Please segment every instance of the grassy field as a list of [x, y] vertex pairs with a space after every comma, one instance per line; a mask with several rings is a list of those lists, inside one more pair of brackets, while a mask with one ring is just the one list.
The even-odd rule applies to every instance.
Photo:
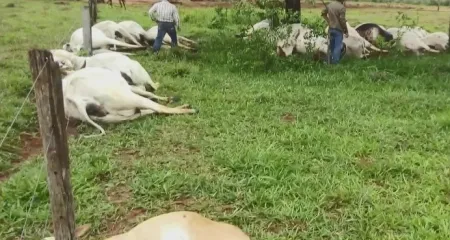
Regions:
[[[181, 8], [183, 34], [201, 42], [199, 53], [165, 52], [158, 56], [142, 53], [135, 57], [161, 85], [158, 95], [177, 95], [200, 111], [198, 115], [146, 117], [132, 122], [105, 126], [107, 136], [91, 139], [69, 138], [73, 188], [76, 201], [76, 224], [93, 224], [88, 239], [97, 239], [119, 233], [154, 215], [175, 210], [193, 210], [211, 218], [230, 222], [242, 228], [254, 239], [450, 239], [450, 164], [449, 160], [450, 98], [450, 56], [445, 54], [417, 57], [392, 56], [364, 61], [345, 59], [340, 66], [329, 67], [296, 57], [280, 59], [273, 55], [273, 49], [251, 46], [232, 37], [237, 27], [229, 24], [222, 30], [208, 28], [215, 14], [213, 9]], [[0, 7], [0, 103], [0, 138], [5, 133], [31, 86], [26, 51], [30, 48], [60, 48], [74, 29], [80, 27], [80, 4], [57, 5], [49, 1], [21, 1], [13, 8]], [[49, 200], [42, 154], [28, 156], [33, 147], [21, 141], [20, 132], [26, 132], [35, 135], [38, 131], [34, 105], [28, 100], [7, 138], [0, 162], [0, 239], [17, 239], [23, 232], [25, 239], [37, 239], [50, 235]], [[348, 9], [349, 20], [353, 24], [371, 20], [389, 27], [398, 25], [395, 19], [398, 9]], [[129, 7], [126, 11], [101, 5], [101, 19], [121, 20], [132, 19], [147, 28], [154, 24], [145, 15], [148, 6]], [[404, 10], [410, 17], [419, 16], [419, 24], [427, 29], [446, 31], [449, 13], [409, 10]], [[76, 129], [80, 133], [87, 134], [97, 132], [93, 127], [83, 124]], [[4, 152], [19, 145], [18, 157]], [[318, 10], [304, 9], [306, 16], [316, 15]]]

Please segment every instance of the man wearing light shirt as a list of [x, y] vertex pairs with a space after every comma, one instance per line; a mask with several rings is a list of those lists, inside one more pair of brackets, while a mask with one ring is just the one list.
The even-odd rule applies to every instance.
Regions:
[[171, 3], [167, 0], [162, 0], [155, 4], [149, 9], [148, 13], [151, 18], [156, 21], [158, 25], [158, 29], [157, 36], [153, 45], [153, 51], [157, 52], [160, 50], [164, 36], [167, 33], [171, 39], [171, 46], [173, 47], [177, 46], [177, 34], [176, 29], [180, 30], [179, 29], [179, 15], [176, 6]]

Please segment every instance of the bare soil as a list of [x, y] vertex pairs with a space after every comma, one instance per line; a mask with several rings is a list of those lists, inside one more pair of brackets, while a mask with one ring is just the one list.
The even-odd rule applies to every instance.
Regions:
[[[39, 133], [35, 134], [26, 132], [23, 132], [19, 134], [20, 147], [17, 154], [19, 156], [11, 162], [13, 166], [5, 171], [0, 172], [0, 182], [7, 180], [7, 179], [19, 169], [21, 165], [31, 158], [42, 153], [43, 151], [42, 144], [42, 140]], [[69, 121], [67, 129], [67, 136], [78, 136], [78, 132], [76, 127], [80, 122]]]

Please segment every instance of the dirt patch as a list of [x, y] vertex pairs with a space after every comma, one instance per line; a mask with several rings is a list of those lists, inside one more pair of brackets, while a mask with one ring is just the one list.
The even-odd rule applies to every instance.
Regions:
[[171, 152], [179, 154], [190, 154], [199, 153], [201, 152], [200, 148], [191, 145], [187, 145], [180, 141], [175, 141], [173, 142], [172, 143]]
[[123, 215], [122, 214], [118, 215], [120, 216], [114, 220], [110, 220], [107, 222], [105, 222], [101, 225], [107, 226], [106, 229], [103, 229], [102, 232], [108, 233], [103, 236], [108, 237], [109, 237], [124, 233], [125, 232], [129, 230], [140, 222], [141, 217], [146, 215], [146, 210], [142, 208], [136, 208], [126, 212], [128, 213]]
[[357, 165], [363, 168], [365, 168], [369, 167], [373, 165], [373, 160], [368, 154], [360, 152], [358, 152], [354, 154], [354, 157], [357, 158]]
[[108, 201], [117, 206], [118, 208], [117, 213], [116, 211], [115, 216], [103, 221], [102, 226], [106, 226], [106, 229], [101, 229], [101, 233], [102, 232], [106, 233], [105, 236], [112, 236], [123, 233], [128, 230], [135, 225], [140, 221], [140, 217], [146, 215], [146, 210], [142, 208], [137, 208], [129, 210], [126, 206], [128, 201], [132, 198], [132, 193], [130, 187], [124, 184], [120, 184], [107, 189], [106, 193]]
[[276, 234], [283, 232], [284, 230], [297, 231], [304, 231], [308, 228], [306, 222], [299, 219], [282, 219], [284, 220], [277, 219], [277, 220], [270, 222], [268, 226], [267, 225], [266, 230], [273, 233], [278, 233]]
[[338, 219], [341, 217], [344, 212], [347, 205], [350, 204], [350, 199], [342, 194], [338, 194], [334, 195], [328, 195], [320, 205], [321, 208], [326, 211], [326, 214], [329, 218], [334, 219]]
[[139, 155], [140, 157], [140, 151], [135, 149], [122, 148], [114, 152], [114, 155], [118, 157], [121, 160], [128, 161], [136, 159]]
[[296, 116], [295, 116], [291, 113], [284, 113], [281, 117], [281, 121], [285, 122], [292, 123], [296, 122]]
[[113, 187], [106, 190], [106, 194], [109, 202], [113, 203], [114, 204], [122, 204], [126, 202], [131, 199], [132, 195], [130, 188], [127, 186], [122, 184]]
[[[23, 132], [19, 134], [20, 141], [20, 145], [22, 146], [20, 154], [20, 159], [17, 161], [26, 160], [31, 157], [40, 154], [42, 151], [42, 140], [39, 135], [35, 136], [32, 134], [24, 132]], [[13, 163], [18, 163], [15, 161], [13, 161]]]
[[[12, 167], [6, 171], [0, 172], [0, 182], [6, 180], [13, 174], [18, 171], [21, 165], [29, 159], [43, 153], [42, 140], [39, 133], [33, 133], [21, 132], [19, 135], [19, 143], [20, 147], [16, 149], [13, 149], [14, 153], [12, 154], [17, 154], [17, 157], [11, 161]], [[78, 132], [76, 128], [77, 124], [78, 123], [69, 121], [67, 129], [67, 137], [72, 136], [78, 136]]]

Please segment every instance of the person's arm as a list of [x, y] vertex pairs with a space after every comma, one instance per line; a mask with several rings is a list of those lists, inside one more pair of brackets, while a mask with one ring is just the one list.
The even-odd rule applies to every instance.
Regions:
[[155, 20], [154, 13], [156, 10], [156, 8], [157, 4], [154, 4], [148, 11], [148, 13], [149, 17], [153, 20]]
[[343, 33], [347, 35], [348, 35], [348, 31], [346, 21], [347, 23], [346, 18], [346, 10], [347, 9], [343, 8], [339, 11], [339, 21], [341, 26], [343, 30]]
[[180, 23], [178, 11], [176, 7], [175, 6], [173, 13], [173, 17], [175, 21], [175, 25], [178, 29], [180, 27]]
[[328, 24], [329, 24], [329, 20], [327, 15], [328, 13], [328, 9], [326, 5], [325, 7], [322, 11], [321, 13], [322, 19], [323, 17]]

